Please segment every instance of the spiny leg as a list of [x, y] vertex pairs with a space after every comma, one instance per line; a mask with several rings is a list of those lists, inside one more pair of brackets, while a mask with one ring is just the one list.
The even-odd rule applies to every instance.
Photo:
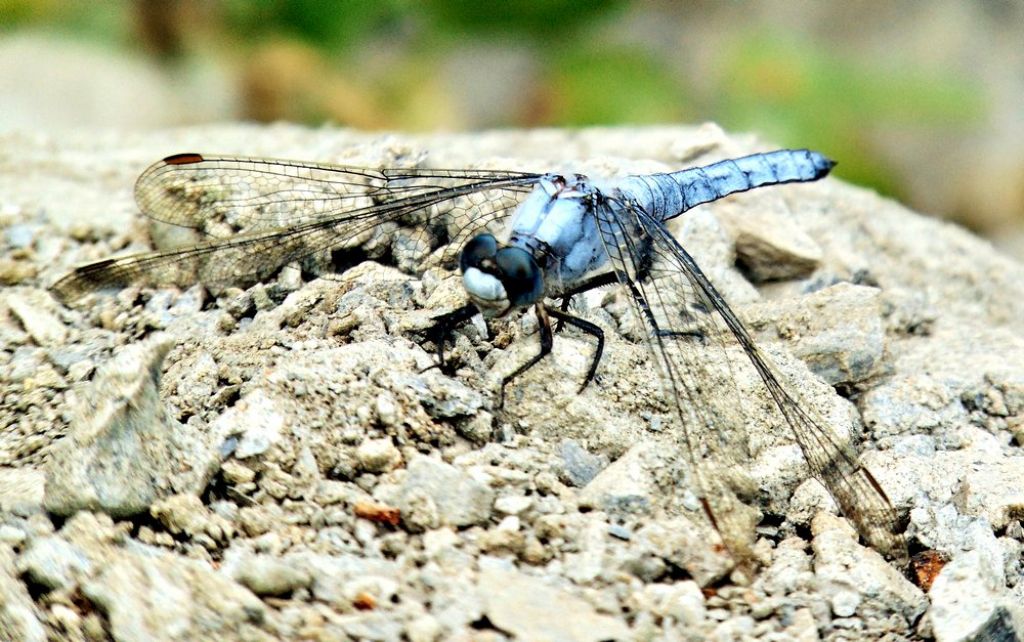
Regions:
[[646, 317], [654, 335], [660, 337], [680, 339], [684, 338], [703, 340], [707, 337], [699, 330], [667, 330], [660, 327], [655, 317], [645, 299], [641, 294], [635, 283], [630, 282], [627, 284], [633, 298], [639, 303], [641, 312]]
[[[617, 284], [619, 280], [614, 271], [608, 271], [586, 279], [577, 285], [561, 294], [560, 310], [564, 313], [568, 312], [568, 307], [572, 297], [599, 287]], [[640, 259], [637, 264], [637, 271], [635, 278], [639, 280], [646, 278], [650, 275], [653, 262], [653, 257], [650, 251], [650, 239], [643, 241], [639, 251]], [[559, 332], [563, 329], [565, 321], [560, 318], [554, 331]], [[633, 288], [635, 293], [635, 285], [629, 284]]]
[[[572, 297], [596, 288], [614, 284], [618, 282], [614, 272], [606, 272], [587, 279], [576, 286], [560, 294], [561, 302], [559, 308], [562, 313], [567, 313], [570, 302]], [[562, 330], [567, 320], [552, 314], [559, 320], [555, 328], [556, 333]]]
[[552, 351], [553, 343], [553, 335], [549, 317], [546, 309], [543, 304], [537, 303], [535, 307], [539, 327], [540, 337], [540, 351], [529, 360], [503, 379], [501, 383], [499, 403], [499, 407], [504, 406], [504, 394], [505, 386], [514, 379], [531, 368]]
[[539, 352], [528, 361], [502, 380], [501, 389], [501, 405], [503, 405], [505, 386], [517, 377], [524, 373], [535, 365], [552, 351], [553, 345], [553, 335], [549, 315], [561, 321], [574, 326], [597, 339], [597, 347], [591, 365], [578, 392], [582, 392], [594, 377], [603, 352], [605, 341], [604, 334], [600, 327], [590, 322], [539, 304], [536, 307], [539, 326], [541, 347]]
[[597, 341], [597, 346], [588, 372], [578, 391], [580, 394], [594, 378], [600, 360], [603, 354], [605, 339], [603, 331], [600, 327], [595, 324], [577, 317], [567, 314], [562, 311], [549, 308], [548, 312], [551, 316], [557, 318], [560, 324], [564, 322], [574, 326], [582, 331], [595, 337]]

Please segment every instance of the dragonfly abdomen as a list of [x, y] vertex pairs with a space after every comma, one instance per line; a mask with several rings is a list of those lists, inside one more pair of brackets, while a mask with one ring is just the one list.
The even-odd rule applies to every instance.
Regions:
[[700, 204], [711, 202], [728, 195], [762, 186], [793, 182], [805, 182], [817, 180], [827, 175], [835, 163], [819, 153], [805, 150], [780, 150], [722, 161], [701, 167], [687, 169], [677, 172], [628, 177], [621, 182], [620, 188], [638, 201], [648, 213], [660, 220], [670, 219]]

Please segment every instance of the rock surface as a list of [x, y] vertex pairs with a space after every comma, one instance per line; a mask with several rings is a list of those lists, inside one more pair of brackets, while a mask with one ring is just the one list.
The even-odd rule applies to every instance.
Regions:
[[125, 347], [98, 371], [93, 381], [80, 389], [67, 436], [54, 444], [46, 468], [45, 508], [56, 515], [67, 516], [79, 510], [103, 511], [117, 518], [144, 513], [156, 499], [176, 491], [201, 493], [219, 464], [215, 433], [206, 434], [188, 429], [168, 416], [159, 395], [160, 372], [164, 358], [173, 345], [167, 337], [157, 335], [149, 340]]
[[1024, 498], [1024, 268], [960, 229], [933, 221], [837, 180], [757, 190], [693, 210], [672, 223], [673, 231], [747, 323], [792, 390], [855, 447], [908, 524], [912, 544], [951, 561], [931, 574], [931, 589], [913, 584], [891, 562], [860, 544], [820, 484], [812, 479], [755, 373], [711, 342], [701, 366], [709, 407], [748, 426], [749, 465], [726, 474], [749, 503], [754, 573], [743, 586], [691, 487], [681, 433], [622, 295], [608, 290], [576, 298], [572, 310], [603, 328], [608, 343], [596, 379], [580, 393], [594, 340], [569, 328], [557, 335], [553, 354], [507, 387], [504, 405], [498, 403], [497, 382], [538, 350], [534, 315], [485, 326], [475, 321], [454, 333], [445, 356], [455, 372], [436, 370], [432, 345], [419, 343], [432, 318], [465, 302], [458, 278], [441, 267], [417, 270], [426, 253], [414, 229], [397, 226], [373, 237], [351, 270], [323, 279], [293, 268], [251, 288], [125, 289], [64, 308], [45, 289], [75, 263], [152, 247], [130, 191], [135, 177], [149, 162], [174, 152], [201, 151], [347, 163], [576, 171], [601, 175], [665, 171], [767, 148], [752, 137], [730, 138], [714, 126], [402, 136], [280, 126], [211, 126], [154, 133], [43, 136], [6, 134], [0, 161], [0, 439], [0, 637], [15, 639], [367, 639], [371, 640], [854, 639], [933, 637], [943, 640], [1024, 637]]
[[627, 639], [630, 630], [622, 621], [607, 615], [597, 613], [592, 606], [583, 600], [533, 578], [482, 559], [479, 585], [487, 616], [499, 629], [523, 640], [549, 640], [553, 642], [595, 642], [612, 639]]
[[14, 565], [14, 552], [7, 546], [0, 548], [0, 632], [4, 639], [21, 640], [28, 642], [42, 642], [47, 639], [46, 629], [40, 620], [40, 611], [34, 603], [26, 585], [18, 578]]

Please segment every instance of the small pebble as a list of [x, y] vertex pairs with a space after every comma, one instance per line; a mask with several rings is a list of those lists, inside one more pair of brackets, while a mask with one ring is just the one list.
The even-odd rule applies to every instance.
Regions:
[[389, 438], [365, 440], [356, 450], [356, 457], [362, 470], [374, 473], [386, 472], [398, 466], [401, 461], [401, 454]]
[[17, 546], [26, 540], [26, 533], [21, 529], [11, 525], [2, 525], [0, 528], [0, 543], [12, 546]]
[[831, 605], [833, 613], [838, 617], [843, 618], [853, 616], [861, 601], [860, 595], [856, 592], [843, 590], [836, 593], [831, 600]]
[[610, 535], [624, 541], [629, 541], [632, 536], [632, 531], [624, 526], [615, 524], [609, 526], [608, 531], [609, 535]]
[[532, 498], [520, 495], [512, 495], [510, 496], [504, 496], [496, 500], [494, 507], [498, 511], [507, 515], [519, 515], [531, 507], [532, 503]]

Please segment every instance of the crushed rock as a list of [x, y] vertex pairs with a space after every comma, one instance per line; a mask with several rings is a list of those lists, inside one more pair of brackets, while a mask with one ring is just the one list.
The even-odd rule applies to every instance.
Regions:
[[533, 315], [485, 326], [477, 319], [454, 333], [445, 356], [455, 372], [437, 370], [432, 346], [419, 344], [433, 317], [466, 303], [458, 277], [435, 265], [421, 234], [397, 223], [370, 237], [367, 257], [344, 273], [308, 280], [305, 264], [247, 289], [121, 290], [67, 309], [49, 297], [45, 288], [76, 263], [152, 247], [130, 192], [139, 171], [168, 152], [189, 150], [348, 163], [616, 173], [664, 171], [769, 148], [751, 136], [731, 137], [716, 126], [489, 132], [414, 136], [280, 126], [220, 125], [131, 134], [6, 135], [0, 165], [0, 282], [0, 407], [0, 632], [13, 639], [348, 639], [434, 641], [452, 639], [860, 639], [928, 637], [944, 640], [1024, 637], [1020, 476], [1024, 430], [1024, 268], [955, 226], [938, 223], [838, 180], [758, 190], [696, 209], [672, 221], [672, 230], [748, 325], [793, 392], [857, 449], [902, 516], [914, 544], [949, 558], [927, 594], [856, 538], [807, 467], [741, 351], [710, 350], [700, 364], [712, 412], [735, 419], [751, 458], [730, 480], [751, 503], [756, 571], [743, 586], [691, 488], [679, 432], [624, 300], [614, 289], [579, 298], [573, 310], [603, 327], [608, 343], [594, 382], [578, 391], [594, 350], [593, 339], [568, 328], [556, 337], [553, 354], [510, 385], [500, 405], [497, 382], [539, 349]]
[[600, 614], [587, 602], [535, 578], [528, 576], [490, 560], [482, 559], [478, 587], [484, 601], [486, 614], [498, 629], [505, 631], [522, 640], [549, 640], [553, 642], [593, 642], [628, 638], [629, 630], [621, 621], [606, 614]]
[[98, 372], [94, 380], [80, 389], [67, 436], [53, 446], [46, 467], [45, 509], [57, 515], [70, 515], [79, 510], [97, 510], [119, 518], [145, 512], [157, 498], [176, 491], [200, 493], [220, 463], [213, 437], [189, 429], [168, 417], [159, 395], [160, 367], [172, 345], [167, 338], [158, 335], [146, 341], [125, 347]]

